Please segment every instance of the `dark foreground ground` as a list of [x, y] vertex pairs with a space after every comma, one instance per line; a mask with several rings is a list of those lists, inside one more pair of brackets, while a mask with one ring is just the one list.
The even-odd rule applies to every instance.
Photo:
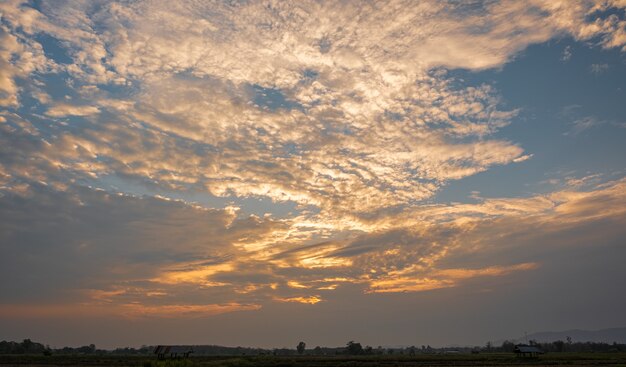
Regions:
[[71, 356], [65, 355], [42, 356], [36, 355], [0, 355], [0, 366], [123, 366], [146, 367], [189, 367], [202, 366], [225, 367], [249, 367], [253, 366], [272, 367], [349, 367], [400, 366], [404, 367], [421, 366], [563, 366], [626, 366], [626, 353], [555, 353], [543, 355], [535, 359], [521, 359], [509, 354], [485, 354], [474, 355], [467, 354], [455, 355], [428, 355], [406, 356], [399, 355], [371, 356], [292, 356], [286, 357], [276, 356], [224, 357], [191, 357], [187, 360], [161, 361], [144, 356], [76, 355]]

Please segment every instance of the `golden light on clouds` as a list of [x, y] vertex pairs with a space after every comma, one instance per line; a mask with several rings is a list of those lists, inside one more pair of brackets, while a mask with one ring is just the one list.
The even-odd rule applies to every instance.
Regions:
[[227, 263], [220, 263], [222, 264], [206, 265], [197, 265], [191, 264], [189, 269], [185, 269], [177, 270], [173, 269], [164, 271], [161, 276], [157, 277], [153, 281], [166, 284], [194, 283], [211, 286], [212, 285], [222, 285], [222, 283], [211, 282], [210, 278], [213, 275], [222, 272], [229, 272], [234, 270], [233, 264]]
[[293, 302], [307, 304], [313, 305], [322, 301], [322, 299], [318, 296], [303, 296], [301, 297], [277, 298], [275, 298], [276, 301], [283, 302]]
[[[331, 308], [354, 299], [395, 298], [389, 293], [458, 292], [479, 283], [528, 282], [539, 273], [552, 271], [556, 253], [584, 240], [577, 248], [616, 247], [626, 227], [626, 188], [623, 135], [622, 82], [626, 24], [623, 1], [557, 1], [551, 0], [463, 2], [424, 1], [350, 2], [315, 1], [251, 2], [138, 1], [64, 2], [0, 1], [0, 231], [1, 269], [8, 274], [0, 292], [8, 298], [0, 307], [1, 318], [58, 317], [190, 318], [276, 307]], [[589, 72], [586, 53], [599, 57], [603, 72]], [[581, 82], [563, 94], [557, 78], [546, 82], [547, 76]]]
[[421, 276], [417, 274], [410, 276], [404, 275], [408, 271], [404, 271], [397, 275], [392, 273], [388, 276], [378, 279], [370, 281], [370, 287], [368, 292], [375, 293], [408, 292], [418, 292], [458, 286], [460, 281], [474, 278], [487, 276], [494, 277], [501, 276], [518, 271], [526, 271], [536, 269], [539, 265], [536, 263], [526, 263], [503, 267], [498, 266], [478, 269], [447, 269], [427, 271]]

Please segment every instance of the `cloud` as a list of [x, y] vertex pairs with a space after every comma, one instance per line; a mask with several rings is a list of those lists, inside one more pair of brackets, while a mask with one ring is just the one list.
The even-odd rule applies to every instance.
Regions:
[[0, 106], [14, 108], [19, 106], [19, 100], [20, 88], [17, 82], [18, 79], [26, 78], [32, 73], [36, 71], [43, 72], [49, 70], [50, 64], [44, 56], [42, 47], [37, 43], [31, 40], [25, 40], [11, 33], [8, 28], [3, 23], [0, 28]]
[[[446, 183], [482, 172], [493, 166], [519, 162], [531, 156], [515, 143], [488, 138], [515, 117], [517, 111], [501, 111], [496, 91], [488, 85], [464, 87], [440, 68], [465, 68], [475, 70], [502, 66], [524, 47], [567, 32], [582, 40], [602, 35], [605, 47], [617, 47], [618, 22], [611, 18], [589, 23], [589, 15], [614, 4], [535, 2], [523, 5], [509, 1], [480, 5], [480, 11], [470, 11], [461, 5], [425, 2], [417, 6], [338, 5], [313, 3], [281, 4], [275, 10], [255, 3], [206, 7], [198, 3], [164, 7], [165, 3], [54, 4], [43, 3], [39, 10], [16, 3], [4, 5], [9, 36], [26, 38], [29, 49], [43, 48], [31, 35], [43, 31], [63, 44], [74, 63], [60, 66], [42, 56], [44, 60], [70, 76], [69, 86], [93, 105], [58, 103], [47, 108], [49, 117], [75, 116], [92, 118], [101, 111], [111, 115], [77, 133], [68, 131], [47, 141], [52, 145], [76, 146], [79, 150], [61, 149], [55, 164], [80, 176], [125, 175], [172, 188], [195, 184], [218, 196], [266, 196], [275, 201], [291, 201], [333, 212], [365, 214], [381, 207], [391, 207], [430, 198]], [[98, 84], [123, 91], [130, 98], [120, 101]], [[15, 77], [6, 78], [13, 103], [17, 103], [17, 90], [10, 86]], [[42, 74], [42, 67], [23, 69]], [[331, 24], [347, 24], [339, 30]], [[16, 49], [8, 54], [27, 54]]]
[[566, 177], [566, 182], [567, 186], [575, 188], [586, 186], [592, 184], [596, 184], [596, 185], [600, 183], [602, 178], [600, 174], [594, 174], [581, 177]]
[[577, 119], [572, 122], [572, 128], [570, 132], [565, 133], [565, 135], [571, 134], [576, 135], [584, 131], [589, 129], [606, 123], [606, 121], [601, 120], [594, 116], [587, 116], [582, 118]]
[[[608, 220], [622, 223], [625, 219], [626, 184], [623, 180], [589, 187], [583, 192], [573, 188], [535, 197], [514, 199], [500, 198], [484, 199], [476, 204], [422, 207], [376, 219], [367, 230], [348, 232], [342, 241], [318, 242], [313, 238], [287, 238], [281, 233], [292, 232], [301, 225], [297, 219], [275, 220], [269, 218], [239, 217], [235, 210], [204, 209], [191, 203], [146, 197], [136, 197], [71, 186], [62, 191], [32, 182], [22, 191], [4, 189], [0, 207], [3, 259], [2, 276], [12, 275], [16, 281], [1, 284], [3, 293], [9, 295], [3, 307], [22, 318], [45, 314], [42, 309], [25, 307], [17, 314], [18, 305], [33, 302], [60, 305], [48, 308], [58, 317], [80, 306], [86, 315], [111, 315], [119, 317], [191, 317], [243, 310], [251, 311], [273, 302], [317, 303], [349, 284], [358, 285], [363, 292], [375, 293], [431, 291], [458, 287], [481, 278], [506, 278], [515, 273], [536, 271], [546, 259], [535, 254], [550, 250], [534, 244], [546, 242], [546, 238], [563, 236], [549, 247], [567, 247], [568, 234], [581, 226], [591, 227]], [[258, 242], [278, 238], [269, 248], [245, 246], [249, 241]], [[589, 236], [620, 236], [590, 230]]]
[[566, 62], [570, 60], [572, 56], [571, 46], [566, 46], [563, 51], [562, 53], [561, 60], [562, 61]]
[[598, 75], [599, 75], [605, 72], [609, 69], [609, 65], [607, 64], [593, 64], [590, 66], [590, 70], [593, 74]]
[[508, 267], [491, 267], [479, 269], [446, 269], [440, 270], [422, 277], [418, 274], [413, 274], [409, 271], [404, 270], [397, 273], [391, 273], [386, 277], [382, 279], [377, 279], [371, 282], [369, 292], [373, 293], [408, 292], [416, 292], [427, 291], [457, 286], [460, 280], [469, 279], [477, 277], [492, 276], [502, 276], [512, 272], [526, 270], [532, 270], [537, 268], [537, 264], [533, 263], [526, 263], [524, 264], [519, 264]]
[[309, 304], [313, 305], [322, 301], [320, 297], [318, 296], [309, 296], [307, 297], [301, 297], [281, 298], [276, 298], [277, 301], [284, 302], [295, 302], [300, 303]]
[[76, 106], [68, 104], [63, 103], [59, 103], [51, 107], [46, 111], [46, 115], [52, 117], [78, 116], [87, 116], [99, 113], [99, 108], [94, 106]]
[[[3, 292], [12, 293], [15, 301], [32, 294], [32, 290], [37, 289], [42, 298], [48, 297], [50, 289], [59, 289], [55, 284], [64, 284], [69, 292], [81, 299], [80, 289], [107, 289], [115, 284], [122, 292], [110, 294], [111, 298], [132, 296], [126, 303], [139, 300], [155, 287], [152, 280], [164, 272], [171, 276], [159, 281], [169, 295], [172, 288], [166, 285], [187, 282], [185, 278], [165, 269], [180, 267], [190, 260], [215, 263], [216, 271], [229, 271], [228, 267], [218, 265], [229, 258], [228, 254], [236, 250], [233, 246], [234, 240], [245, 234], [249, 236], [260, 229], [248, 228], [247, 224], [239, 223], [234, 213], [227, 210], [207, 210], [176, 201], [151, 198], [136, 198], [123, 195], [109, 194], [102, 191], [73, 187], [61, 192], [39, 184], [31, 183], [27, 198], [19, 193], [6, 192], [2, 198], [3, 236], [3, 251], [12, 254], [3, 260], [3, 272], [17, 274], [26, 271], [31, 275], [19, 281], [3, 284]], [[132, 287], [132, 283], [139, 282], [148, 288], [143, 292], [141, 286]], [[198, 276], [207, 279], [214, 273], [206, 272]], [[128, 289], [137, 289], [134, 295]], [[57, 270], [63, 266], [63, 273]]]
[[58, 65], [46, 57], [42, 45], [31, 36], [42, 20], [41, 14], [37, 11], [28, 6], [23, 6], [22, 1], [12, 0], [0, 4], [0, 83], [0, 106], [11, 108], [16, 108], [20, 106], [20, 94], [32, 84], [31, 75], [41, 73], [53, 73], [58, 71]]

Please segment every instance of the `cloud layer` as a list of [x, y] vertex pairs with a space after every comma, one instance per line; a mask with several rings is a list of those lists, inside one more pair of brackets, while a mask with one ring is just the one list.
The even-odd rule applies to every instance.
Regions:
[[[10, 295], [0, 305], [0, 314], [18, 318], [67, 316], [188, 317], [252, 310], [278, 303], [320, 304], [344, 287], [355, 285], [365, 294], [415, 292], [458, 287], [472, 281], [532, 272], [541, 268], [541, 251], [532, 244], [563, 235], [554, 245], [558, 249], [575, 228], [611, 223], [610, 238], [622, 236], [626, 214], [626, 182], [622, 179], [572, 183], [551, 192], [512, 198], [478, 198], [472, 203], [436, 203], [433, 198], [446, 185], [498, 166], [521, 164], [533, 155], [500, 133], [520, 113], [518, 109], [505, 107], [493, 85], [468, 83], [449, 71], [499, 69], [530, 45], [566, 36], [604, 48], [624, 50], [626, 39], [623, 1], [542, 1], [465, 3], [391, 1], [386, 4], [305, 2], [206, 3], [202, 2], [43, 2], [36, 7], [15, 0], [0, 4], [0, 210], [1, 274], [0, 293]], [[251, 214], [250, 200], [259, 201], [263, 213]], [[595, 124], [581, 119], [574, 128], [581, 131]]]

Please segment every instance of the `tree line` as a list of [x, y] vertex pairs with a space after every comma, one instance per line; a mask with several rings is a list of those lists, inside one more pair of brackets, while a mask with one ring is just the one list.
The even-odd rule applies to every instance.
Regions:
[[[317, 347], [306, 349], [306, 342], [300, 341], [294, 349], [286, 348], [265, 349], [261, 348], [228, 347], [213, 345], [200, 345], [192, 346], [195, 356], [219, 356], [270, 355], [281, 356], [314, 355], [407, 355], [449, 353], [513, 352], [517, 344], [511, 341], [505, 341], [497, 347], [490, 342], [482, 347], [454, 347], [434, 348], [429, 345], [391, 348], [364, 346], [360, 342], [350, 341], [343, 347]], [[133, 348], [129, 347], [110, 350], [99, 349], [93, 344], [76, 347], [50, 348], [51, 347], [25, 338], [22, 342], [0, 341], [0, 354], [42, 354], [46, 355], [59, 354], [64, 355], [87, 354], [106, 355], [152, 355], [155, 346], [143, 346], [139, 348]], [[626, 344], [597, 342], [574, 342], [568, 337], [565, 341], [561, 340], [550, 342], [538, 342], [534, 340], [529, 340], [528, 345], [535, 346], [546, 352], [558, 353], [563, 352], [626, 352]]]
[[0, 341], [0, 354], [41, 354], [45, 355], [60, 354], [66, 355], [85, 354], [151, 354], [154, 348], [146, 346], [138, 349], [132, 348], [118, 348], [114, 350], [109, 350], [97, 349], [95, 345], [91, 344], [78, 347], [72, 347], [52, 348], [48, 345], [32, 341], [31, 339], [25, 339], [21, 342], [9, 341]]
[[[535, 340], [529, 340], [528, 345], [537, 347], [538, 348], [545, 352], [552, 352], [556, 353], [565, 352], [626, 352], [626, 344], [622, 344], [615, 342], [611, 343], [599, 342], [573, 342], [571, 338], [568, 337], [565, 341], [561, 340], [557, 340], [552, 342], [538, 342]], [[510, 341], [504, 341], [500, 347], [496, 348], [491, 348], [492, 351], [503, 352], [513, 352], [515, 348], [516, 344]]]

